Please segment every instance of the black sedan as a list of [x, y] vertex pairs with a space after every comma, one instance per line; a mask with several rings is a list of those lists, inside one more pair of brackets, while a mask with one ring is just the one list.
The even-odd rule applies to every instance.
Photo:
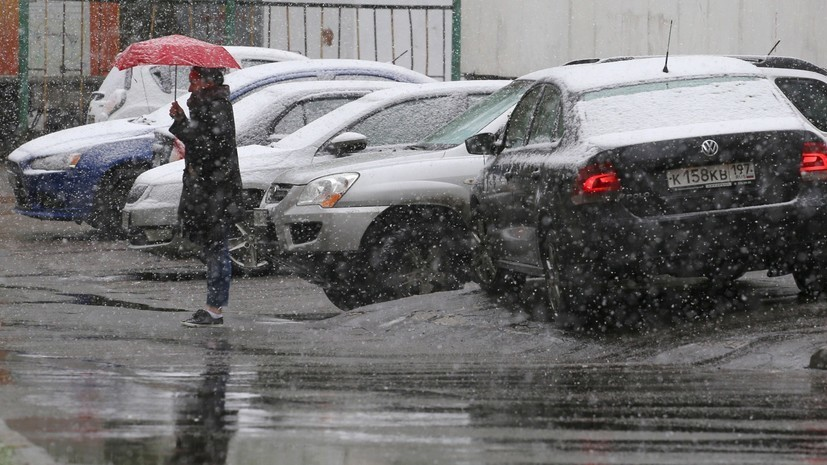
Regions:
[[560, 67], [528, 91], [513, 112], [503, 136], [478, 135], [465, 142], [470, 150], [497, 155], [484, 169], [472, 192], [473, 229], [477, 242], [474, 265], [477, 282], [488, 291], [498, 291], [510, 281], [543, 276], [550, 314], [596, 310], [618, 299], [606, 299], [659, 275], [708, 278], [715, 286], [725, 286], [748, 271], [768, 269], [771, 275], [793, 274], [804, 295], [814, 296], [823, 290], [827, 281], [821, 273], [827, 217], [827, 146], [820, 132], [803, 117], [764, 72], [743, 60], [705, 56], [644, 59]]

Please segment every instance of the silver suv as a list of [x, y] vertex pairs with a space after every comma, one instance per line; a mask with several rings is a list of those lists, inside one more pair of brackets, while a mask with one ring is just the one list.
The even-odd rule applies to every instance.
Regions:
[[362, 154], [287, 171], [277, 177], [262, 202], [270, 222], [270, 246], [280, 261], [303, 277], [321, 286], [332, 303], [342, 309], [434, 291], [459, 288], [470, 277], [466, 266], [470, 248], [468, 224], [470, 187], [486, 161], [486, 155], [470, 155], [463, 141], [477, 133], [496, 133], [502, 128], [512, 107], [540, 74], [533, 73], [513, 82], [479, 103], [419, 144], [391, 153]]

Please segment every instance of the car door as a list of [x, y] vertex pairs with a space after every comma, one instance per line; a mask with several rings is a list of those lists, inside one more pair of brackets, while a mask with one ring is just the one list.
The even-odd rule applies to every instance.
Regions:
[[512, 200], [511, 206], [506, 211], [509, 216], [503, 220], [508, 224], [502, 233], [509, 240], [505, 247], [511, 261], [540, 269], [541, 265], [539, 250], [539, 230], [542, 206], [538, 202], [548, 180], [546, 166], [553, 161], [554, 154], [562, 135], [560, 92], [553, 84], [544, 84], [530, 120], [526, 120], [527, 131], [521, 134], [523, 144], [510, 149], [510, 155], [516, 162], [511, 166], [509, 182]]
[[516, 261], [528, 252], [521, 249], [523, 231], [514, 226], [519, 223], [518, 218], [521, 212], [517, 204], [520, 195], [518, 191], [521, 183], [516, 177], [523, 169], [520, 165], [525, 162], [521, 151], [527, 143], [531, 123], [544, 90], [545, 85], [536, 85], [525, 93], [512, 112], [503, 137], [504, 150], [483, 170], [481, 181], [483, 185], [479, 195], [480, 209], [483, 213], [487, 234], [491, 242], [494, 253], [499, 260]]

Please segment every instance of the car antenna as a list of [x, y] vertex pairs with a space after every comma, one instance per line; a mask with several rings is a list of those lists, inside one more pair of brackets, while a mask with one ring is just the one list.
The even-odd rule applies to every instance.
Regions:
[[391, 62], [391, 64], [395, 64], [396, 62], [396, 61], [409, 52], [409, 50], [406, 50], [394, 58], [393, 59]]
[[779, 39], [767, 54], [767, 59], [772, 54], [780, 43], [780, 39]]
[[668, 38], [667, 48], [665, 57], [665, 61], [663, 69], [664, 74], [669, 72], [668, 67], [669, 50], [671, 45], [671, 38], [673, 21], [671, 19], [670, 21], [670, 26]]

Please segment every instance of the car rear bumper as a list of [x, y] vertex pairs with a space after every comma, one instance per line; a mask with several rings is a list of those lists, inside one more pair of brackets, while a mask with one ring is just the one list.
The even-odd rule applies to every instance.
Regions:
[[606, 209], [585, 209], [575, 220], [576, 224], [565, 237], [571, 256], [607, 271], [618, 272], [633, 270], [648, 274], [670, 274], [678, 276], [712, 276], [722, 269], [734, 267], [745, 270], [771, 269], [788, 273], [796, 263], [816, 248], [824, 246], [824, 232], [827, 227], [827, 208], [817, 205], [806, 207], [798, 200], [769, 206], [648, 218], [633, 217], [626, 212], [607, 213]]

